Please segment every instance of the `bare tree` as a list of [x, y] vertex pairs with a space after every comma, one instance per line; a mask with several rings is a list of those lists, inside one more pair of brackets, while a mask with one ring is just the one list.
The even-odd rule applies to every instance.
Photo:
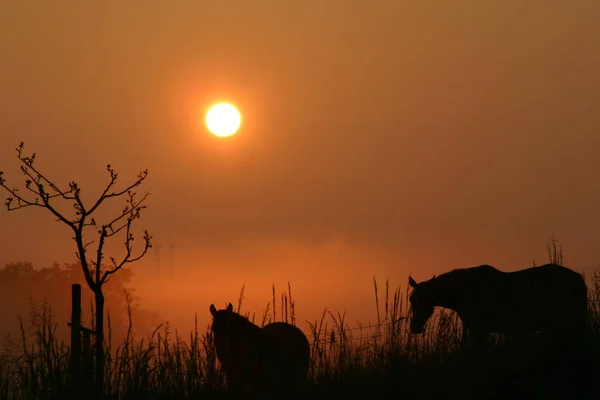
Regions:
[[[80, 262], [85, 279], [95, 298], [95, 326], [96, 330], [95, 353], [95, 390], [96, 398], [102, 398], [104, 394], [104, 303], [103, 286], [112, 274], [116, 273], [127, 264], [140, 260], [152, 246], [152, 239], [147, 230], [143, 230], [143, 245], [135, 256], [133, 249], [134, 236], [132, 232], [133, 222], [140, 217], [141, 211], [146, 208], [144, 203], [149, 194], [145, 192], [141, 198], [137, 198], [133, 189], [141, 185], [148, 175], [147, 169], [141, 172], [134, 183], [120, 190], [115, 190], [118, 174], [107, 164], [107, 170], [110, 176], [108, 183], [97, 200], [90, 205], [83, 204], [80, 186], [72, 180], [68, 185], [68, 189], [62, 189], [43, 174], [34, 165], [36, 153], [26, 157], [23, 152], [24, 144], [22, 141], [16, 149], [21, 163], [20, 169], [26, 178], [25, 185], [26, 191], [24, 195], [16, 188], [8, 186], [0, 170], [0, 186], [10, 194], [4, 203], [9, 211], [30, 207], [40, 207], [48, 210], [61, 222], [67, 225], [73, 232], [73, 238], [77, 247], [76, 255]], [[126, 205], [115, 217], [102, 224], [98, 224], [92, 216], [106, 200], [126, 195]], [[119, 260], [110, 256], [108, 265], [102, 263], [106, 241], [120, 233], [125, 234], [125, 255]], [[68, 217], [56, 208], [59, 200], [72, 204], [75, 216]], [[96, 240], [87, 240], [91, 234], [90, 230], [95, 230]], [[95, 250], [88, 253], [88, 247], [96, 242]]]

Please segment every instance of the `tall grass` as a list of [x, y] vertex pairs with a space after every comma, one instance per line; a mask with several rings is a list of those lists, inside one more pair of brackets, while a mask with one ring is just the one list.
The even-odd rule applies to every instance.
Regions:
[[[597, 398], [597, 390], [593, 385], [593, 379], [600, 371], [600, 274], [594, 274], [590, 280], [590, 340], [586, 359], [571, 360], [569, 365], [561, 365], [562, 359], [555, 362], [542, 354], [524, 354], [497, 339], [486, 357], [475, 362], [460, 352], [461, 324], [455, 313], [438, 310], [422, 335], [411, 335], [404, 317], [408, 314], [407, 291], [391, 288], [387, 280], [382, 291], [374, 279], [374, 289], [377, 324], [355, 328], [347, 324], [344, 313], [324, 310], [320, 317], [309, 324], [309, 340], [312, 345], [308, 392], [311, 398], [445, 398], [503, 398], [515, 393], [529, 393], [532, 397], [547, 398], [566, 388], [571, 396], [582, 398]], [[108, 334], [106, 346], [106, 392], [109, 399], [197, 399], [223, 398], [225, 390], [225, 380], [220, 371], [210, 331], [199, 331], [196, 320], [195, 330], [182, 337], [167, 324], [160, 326], [148, 337], [136, 338], [131, 325], [124, 342], [114, 347]], [[60, 399], [68, 397], [70, 348], [57, 339], [50, 307], [45, 303], [41, 310], [32, 310], [28, 327], [20, 319], [21, 337], [9, 341], [10, 347], [0, 355], [0, 399]], [[296, 322], [291, 286], [278, 299], [273, 286], [272, 298], [263, 311], [259, 325], [275, 321]], [[237, 308], [241, 309], [244, 293], [242, 288]], [[256, 314], [246, 316], [253, 321]]]

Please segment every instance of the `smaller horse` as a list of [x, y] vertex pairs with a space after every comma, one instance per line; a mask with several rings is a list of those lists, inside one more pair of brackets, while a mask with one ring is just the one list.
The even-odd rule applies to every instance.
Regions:
[[235, 395], [241, 396], [253, 394], [276, 395], [285, 389], [287, 398], [291, 394], [298, 394], [306, 380], [310, 362], [310, 348], [308, 340], [303, 332], [298, 328], [290, 324], [279, 322], [271, 323], [261, 328], [251, 322], [246, 318], [237, 313], [233, 312], [233, 307], [230, 302], [226, 309], [216, 310], [214, 305], [210, 305], [210, 311], [213, 318], [212, 329], [217, 356], [225, 373], [229, 391]]
[[587, 326], [587, 287], [581, 274], [563, 266], [552, 264], [548, 264], [513, 272], [502, 272], [489, 265], [454, 270], [420, 283], [409, 277], [409, 284], [413, 289], [410, 298], [412, 316], [410, 324], [412, 333], [421, 334], [426, 323], [433, 313], [436, 306], [447, 308], [456, 312], [463, 323], [463, 335], [469, 331], [474, 346], [480, 347], [489, 333], [499, 333], [514, 337], [522, 337], [529, 336], [537, 332], [544, 333], [552, 339], [581, 338]]

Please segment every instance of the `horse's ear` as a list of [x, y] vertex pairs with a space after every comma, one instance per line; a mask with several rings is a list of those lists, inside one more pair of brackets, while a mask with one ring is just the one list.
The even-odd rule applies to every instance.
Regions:
[[229, 303], [227, 307], [227, 311], [230, 312], [234, 311], [233, 310], [233, 306], [232, 303]]
[[212, 316], [215, 316], [217, 312], [216, 308], [215, 308], [214, 304], [211, 304], [210, 307], [210, 312]]
[[432, 279], [435, 279], [436, 277], [436, 275], [433, 275]]
[[414, 279], [410, 276], [409, 277], [409, 285], [414, 288], [415, 286], [416, 288], [417, 284]]

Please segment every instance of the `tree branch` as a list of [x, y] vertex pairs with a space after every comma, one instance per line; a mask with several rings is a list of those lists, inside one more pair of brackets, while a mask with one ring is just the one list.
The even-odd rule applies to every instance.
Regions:
[[114, 192], [108, 193], [112, 186], [116, 183], [118, 175], [111, 167], [110, 164], [106, 166], [110, 176], [110, 181], [105, 189], [95, 204], [89, 209], [88, 215], [94, 212], [100, 205], [105, 200], [112, 197], [118, 197], [124, 194], [129, 192], [133, 189], [141, 184], [146, 178], [148, 174], [147, 168], [138, 174], [138, 179], [132, 184], [126, 188], [118, 192]]
[[105, 271], [102, 277], [101, 284], [105, 283], [110, 275], [122, 269], [125, 264], [132, 263], [137, 261], [144, 257], [147, 252], [152, 246], [152, 236], [150, 236], [147, 230], [144, 230], [144, 247], [140, 254], [136, 257], [132, 257], [132, 244], [134, 237], [130, 232], [131, 223], [134, 222], [132, 218], [127, 225], [126, 231], [127, 238], [125, 244], [127, 251], [126, 255], [121, 262], [117, 264], [116, 259], [113, 257], [109, 258], [114, 267], [113, 269]]
[[[76, 231], [76, 225], [67, 219], [54, 208], [50, 203], [50, 199], [60, 196], [65, 197], [72, 191], [65, 192], [61, 191], [51, 182], [35, 169], [33, 165], [35, 157], [35, 153], [30, 157], [26, 157], [22, 155], [24, 145], [22, 141], [17, 149], [19, 159], [25, 166], [21, 165], [21, 170], [28, 178], [25, 183], [26, 189], [35, 195], [34, 200], [27, 200], [18, 193], [18, 189], [8, 187], [5, 180], [0, 172], [0, 186], [9, 192], [13, 197], [9, 197], [5, 202], [6, 207], [10, 211], [31, 206], [37, 206], [46, 208], [56, 216], [59, 220], [67, 225], [74, 231]], [[57, 192], [55, 195], [51, 195], [46, 192], [42, 183], [42, 180], [48, 183], [51, 188]], [[12, 205], [15, 198], [17, 201], [17, 206]], [[36, 176], [29, 171], [35, 172]]]
[[[108, 235], [109, 237], [117, 234], [123, 229], [127, 226], [130, 217], [134, 215], [134, 214], [138, 214], [134, 219], [139, 217], [139, 213], [147, 207], [142, 205], [150, 193], [145, 193], [141, 200], [136, 202], [135, 199], [136, 194], [132, 192], [128, 192], [129, 199], [127, 201], [128, 205], [123, 209], [122, 213], [107, 224], [106, 223], [107, 228], [111, 231]], [[120, 226], [115, 229], [114, 225], [118, 222], [124, 218], [128, 219]]]

